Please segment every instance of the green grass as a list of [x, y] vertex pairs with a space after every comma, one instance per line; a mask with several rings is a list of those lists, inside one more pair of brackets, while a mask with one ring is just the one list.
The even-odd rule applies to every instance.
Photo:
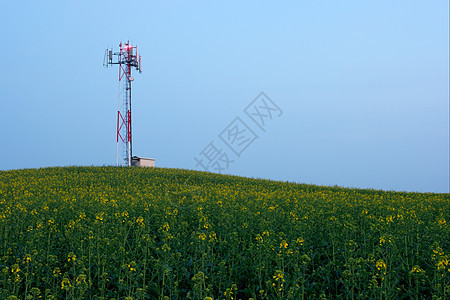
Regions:
[[187, 170], [102, 167], [69, 167], [4, 171], [0, 173], [0, 299], [210, 299], [376, 299], [448, 299], [450, 294], [449, 234], [450, 194], [409, 193], [327, 187], [229, 176]]

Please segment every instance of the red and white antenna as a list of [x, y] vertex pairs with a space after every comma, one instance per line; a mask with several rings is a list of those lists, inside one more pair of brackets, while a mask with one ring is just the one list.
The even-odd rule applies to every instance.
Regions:
[[142, 71], [141, 64], [142, 60], [140, 55], [138, 53], [138, 47], [128, 43], [120, 43], [119, 48], [119, 52], [113, 52], [113, 50], [106, 49], [103, 64], [105, 68], [114, 65], [119, 65], [119, 89], [118, 104], [116, 140], [117, 142], [117, 146], [116, 165], [131, 166], [132, 150], [132, 134], [131, 111], [131, 84], [134, 79], [131, 73], [132, 68], [134, 68], [141, 73]]

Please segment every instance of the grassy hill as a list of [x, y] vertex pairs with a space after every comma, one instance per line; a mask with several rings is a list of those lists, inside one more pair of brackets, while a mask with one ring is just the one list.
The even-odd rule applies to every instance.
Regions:
[[102, 167], [69, 167], [4, 171], [0, 173], [0, 299], [7, 299], [72, 299], [326, 299], [375, 299], [448, 298], [450, 294], [450, 233], [450, 194], [404, 193], [316, 186], [221, 175], [187, 170]]

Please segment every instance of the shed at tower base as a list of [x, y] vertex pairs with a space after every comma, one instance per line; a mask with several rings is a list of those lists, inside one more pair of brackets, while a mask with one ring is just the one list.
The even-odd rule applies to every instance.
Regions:
[[155, 159], [151, 158], [137, 157], [139, 156], [133, 156], [131, 159], [131, 166], [146, 167], [155, 167]]

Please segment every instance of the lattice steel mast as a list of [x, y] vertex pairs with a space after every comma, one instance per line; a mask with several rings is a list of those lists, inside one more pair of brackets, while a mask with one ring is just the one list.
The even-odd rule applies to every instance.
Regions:
[[132, 68], [134, 68], [141, 73], [142, 71], [141, 65], [142, 59], [138, 52], [138, 46], [132, 46], [129, 42], [119, 44], [119, 52], [113, 52], [113, 50], [106, 49], [103, 64], [106, 68], [112, 65], [119, 65], [119, 87], [118, 104], [116, 140], [117, 142], [116, 166], [120, 165], [131, 166], [132, 150], [132, 134], [131, 111], [131, 84], [134, 79], [131, 73]]

